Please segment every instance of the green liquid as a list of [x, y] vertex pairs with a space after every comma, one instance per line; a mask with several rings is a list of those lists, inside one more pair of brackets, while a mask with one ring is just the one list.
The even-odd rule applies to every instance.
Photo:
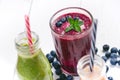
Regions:
[[51, 67], [47, 59], [41, 50], [40, 48], [37, 52], [32, 55], [27, 56], [22, 54], [18, 54], [17, 70], [18, 74], [19, 74], [20, 80], [53, 80], [51, 69]]

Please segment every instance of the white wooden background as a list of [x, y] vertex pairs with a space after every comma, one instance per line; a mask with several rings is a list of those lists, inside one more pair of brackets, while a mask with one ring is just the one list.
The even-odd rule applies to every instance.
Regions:
[[[99, 54], [101, 54], [102, 46], [104, 43], [108, 44], [112, 47], [114, 47], [114, 46], [120, 49], [120, 35], [119, 37], [120, 31], [120, 0], [34, 0], [33, 3], [33, 5], [31, 11], [30, 21], [31, 25], [31, 29], [37, 33], [39, 35], [40, 39], [40, 46], [45, 54], [50, 52], [50, 50], [54, 49], [52, 38], [50, 31], [49, 24], [49, 20], [53, 13], [62, 8], [72, 6], [78, 7], [82, 7], [86, 9], [91, 12], [94, 17], [98, 19], [98, 26], [97, 39], [96, 46], [97, 46], [99, 50]], [[17, 34], [25, 30], [24, 15], [28, 10], [29, 6], [29, 0], [0, 0], [0, 80], [13, 80], [13, 78], [14, 70], [16, 62], [17, 54], [14, 44], [14, 39]], [[114, 80], [118, 80], [120, 72], [120, 68], [118, 67], [114, 67], [109, 71], [108, 75], [112, 75], [114, 78]]]

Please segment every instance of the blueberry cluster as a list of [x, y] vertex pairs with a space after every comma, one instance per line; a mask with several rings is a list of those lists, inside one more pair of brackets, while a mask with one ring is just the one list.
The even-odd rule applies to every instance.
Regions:
[[[109, 48], [111, 47], [107, 44], [106, 44], [104, 45], [103, 46], [103, 52], [105, 53], [103, 57], [102, 55], [103, 60], [106, 62], [109, 60], [111, 65], [114, 66], [116, 66], [118, 64], [119, 67], [120, 65], [120, 49], [119, 49], [115, 47]], [[113, 77], [110, 76], [109, 78], [108, 76], [108, 80], [113, 80]], [[109, 68], [107, 65], [107, 68], [106, 73], [109, 69]]]
[[[53, 49], [51, 52], [50, 50], [50, 54], [49, 52], [46, 56], [48, 60], [51, 65], [51, 68], [52, 66], [55, 70], [55, 72], [54, 73], [60, 77], [55, 80], [74, 80], [73, 77], [74, 76], [64, 74], [61, 69], [61, 65], [58, 59], [55, 51]], [[104, 44], [106, 45], [103, 45], [103, 52], [105, 53], [103, 57], [102, 55], [102, 59], [106, 62], [109, 60], [112, 66], [113, 65], [114, 66], [118, 64], [120, 67], [120, 59], [117, 58], [120, 58], [120, 48], [119, 51], [116, 47], [112, 47], [110, 50], [110, 46], [108, 44]], [[106, 67], [106, 74], [109, 70], [109, 67], [107, 66], [106, 65], [107, 69]], [[109, 76], [108, 79], [109, 80], [113, 80], [113, 77]], [[98, 52], [98, 48], [96, 48], [95, 50], [96, 54]]]
[[103, 50], [105, 54], [106, 55], [102, 56], [102, 57], [106, 63], [107, 60], [110, 60], [111, 65], [117, 65], [117, 63], [120, 67], [120, 58], [119, 60], [120, 56], [120, 49], [119, 51], [116, 47], [112, 47], [110, 50], [110, 46], [106, 44], [104, 45], [103, 46]]
[[[55, 25], [57, 26], [55, 27], [59, 27], [57, 28], [61, 27], [62, 24], [66, 22], [68, 22], [68, 18], [72, 18], [70, 15], [66, 15], [68, 16], [63, 17], [59, 20], [57, 21]], [[77, 17], [75, 17], [72, 19], [77, 20], [78, 19], [79, 20], [81, 18]]]
[[73, 80], [73, 76], [64, 74], [61, 69], [61, 65], [57, 57], [56, 52], [52, 50], [51, 52], [46, 55], [47, 58], [52, 67], [55, 69], [55, 74], [59, 76], [60, 77], [55, 80]]
[[55, 25], [57, 26], [55, 27], [61, 27], [61, 25], [67, 21], [67, 17], [63, 17], [63, 18], [58, 21], [57, 21]]

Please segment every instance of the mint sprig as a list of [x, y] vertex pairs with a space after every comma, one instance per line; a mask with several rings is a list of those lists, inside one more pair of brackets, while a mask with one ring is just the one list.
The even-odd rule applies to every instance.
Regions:
[[78, 32], [81, 32], [81, 27], [79, 26], [83, 25], [83, 21], [82, 21], [78, 19], [68, 18], [68, 22], [70, 23], [70, 26], [65, 29], [65, 32], [69, 32], [70, 30], [74, 30]]

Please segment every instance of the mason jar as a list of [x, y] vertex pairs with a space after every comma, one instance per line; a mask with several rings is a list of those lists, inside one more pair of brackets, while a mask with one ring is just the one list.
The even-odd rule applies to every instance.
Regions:
[[17, 58], [16, 71], [15, 71], [17, 76], [17, 80], [53, 80], [52, 71], [51, 72], [51, 67], [47, 59], [42, 51], [39, 47], [39, 37], [35, 32], [31, 32], [32, 38], [32, 43], [33, 43], [31, 47], [32, 47], [32, 54], [28, 43], [27, 34], [26, 32], [23, 32], [19, 34], [18, 35], [15, 39], [15, 44], [17, 52]]
[[90, 55], [85, 55], [85, 56], [81, 58], [78, 62], [77, 67], [77, 72], [80, 78], [80, 80], [107, 80], [106, 71], [106, 66], [104, 61], [100, 56], [96, 55], [95, 56], [94, 61], [94, 65], [92, 69], [92, 71], [90, 71], [90, 66], [89, 68], [90, 63], [89, 65], [90, 61]]

